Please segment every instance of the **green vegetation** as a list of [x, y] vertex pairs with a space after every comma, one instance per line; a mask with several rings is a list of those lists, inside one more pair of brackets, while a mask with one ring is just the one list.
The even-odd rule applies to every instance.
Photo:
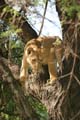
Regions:
[[23, 43], [21, 38], [19, 37], [18, 33], [21, 33], [21, 29], [17, 28], [15, 28], [15, 27], [10, 25], [10, 26], [5, 23], [3, 22], [5, 21], [1, 21], [0, 26], [0, 48], [2, 51], [5, 57], [12, 60], [12, 62], [15, 61], [13, 62], [20, 65], [22, 57], [24, 47], [24, 43]]
[[75, 0], [62, 0], [60, 3], [61, 10], [60, 8], [61, 12], [62, 10], [62, 15], [64, 15], [64, 18], [67, 19], [73, 19], [77, 17], [79, 20], [80, 18], [80, 3], [79, 5], [78, 0], [77, 1]]

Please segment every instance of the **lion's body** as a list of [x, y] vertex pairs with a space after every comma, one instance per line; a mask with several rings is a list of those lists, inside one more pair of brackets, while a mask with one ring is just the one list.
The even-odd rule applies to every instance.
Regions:
[[[23, 81], [27, 79], [27, 75], [26, 71], [28, 71], [28, 68], [30, 65], [34, 73], [35, 72], [36, 72], [40, 70], [43, 64], [48, 64], [48, 68], [50, 77], [50, 81], [56, 80], [57, 78], [57, 69], [56, 65], [57, 67], [56, 61], [57, 63], [56, 57], [54, 44], [57, 38], [55, 37], [38, 37], [37, 39], [33, 39], [28, 42], [25, 47], [24, 52], [22, 63], [20, 77], [21, 81]], [[60, 55], [60, 59], [61, 59], [61, 55]], [[61, 54], [61, 50], [60, 53], [58, 53]]]

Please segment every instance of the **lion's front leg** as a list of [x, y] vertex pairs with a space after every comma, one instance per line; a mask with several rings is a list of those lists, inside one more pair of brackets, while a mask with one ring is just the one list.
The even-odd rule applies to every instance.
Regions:
[[25, 81], [27, 78], [28, 71], [28, 67], [27, 58], [25, 57], [27, 57], [25, 53], [24, 53], [21, 66], [20, 75], [20, 80], [21, 82], [25, 82]]
[[50, 52], [49, 58], [48, 61], [48, 66], [50, 78], [50, 83], [51, 83], [55, 80], [57, 80], [57, 63], [54, 52], [54, 48], [52, 48]]
[[50, 83], [51, 83], [55, 80], [57, 79], [57, 72], [56, 63], [50, 63], [49, 61], [48, 66], [50, 78]]

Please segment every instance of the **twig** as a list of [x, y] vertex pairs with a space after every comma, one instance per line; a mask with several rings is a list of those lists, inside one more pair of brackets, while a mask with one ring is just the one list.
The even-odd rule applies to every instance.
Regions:
[[41, 34], [44, 23], [44, 21], [47, 9], [48, 4], [48, 0], [46, 0], [44, 12], [42, 22], [41, 27], [39, 33], [39, 37], [40, 35]]
[[68, 73], [59, 77], [57, 78], [59, 79], [64, 78], [70, 75], [72, 73]]
[[75, 120], [80, 114], [80, 110], [72, 119], [71, 117], [71, 120]]
[[77, 77], [76, 75], [73, 75], [78, 84], [80, 85], [80, 81]]
[[80, 59], [79, 55], [78, 55], [71, 50], [71, 54], [76, 57], [80, 60]]
[[[74, 56], [73, 64], [70, 77], [70, 80], [67, 87], [67, 92], [69, 90], [72, 80], [74, 73], [75, 66], [76, 62], [76, 56]], [[75, 36], [74, 35], [75, 39], [75, 54], [77, 54], [77, 26], [75, 26], [74, 34]]]

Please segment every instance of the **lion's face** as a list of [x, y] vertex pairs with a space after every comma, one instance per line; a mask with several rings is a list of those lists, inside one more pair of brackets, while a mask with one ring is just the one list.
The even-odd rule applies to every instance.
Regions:
[[40, 55], [40, 48], [38, 48], [38, 46], [34, 44], [30, 44], [32, 45], [27, 46], [26, 51], [27, 61], [30, 66], [31, 66], [32, 70], [36, 71], [40, 70], [41, 66]]

